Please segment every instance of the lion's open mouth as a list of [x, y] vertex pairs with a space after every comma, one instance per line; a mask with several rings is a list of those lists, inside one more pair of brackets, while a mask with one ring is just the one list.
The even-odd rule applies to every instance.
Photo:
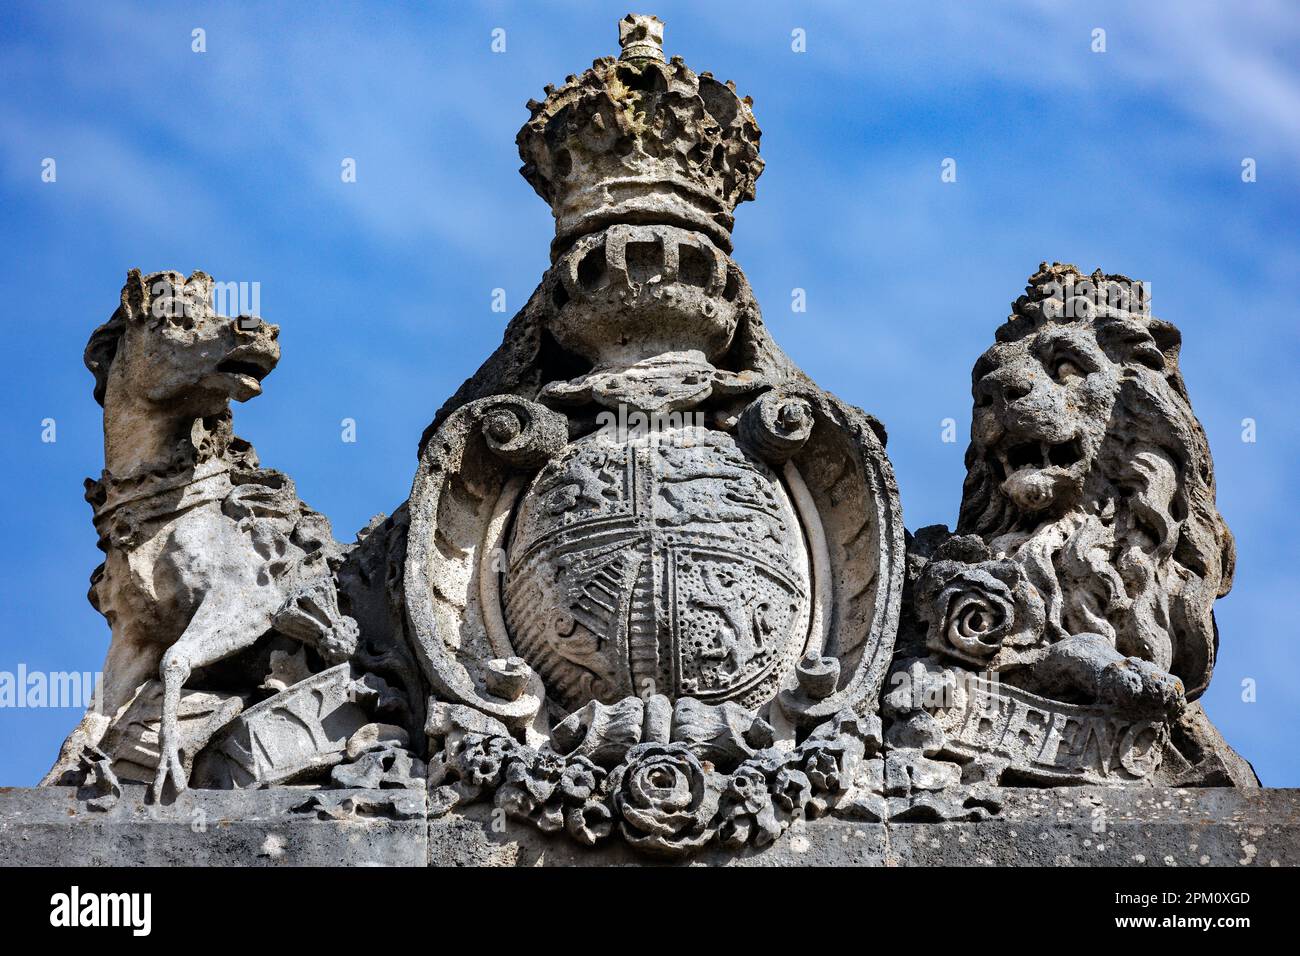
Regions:
[[1047, 507], [1060, 499], [1080, 477], [1073, 468], [1084, 460], [1083, 444], [1077, 437], [1063, 442], [1031, 441], [1012, 444], [1003, 449], [999, 449], [988, 459], [994, 477], [1001, 490], [1021, 508], [1027, 511], [1037, 511]]
[[1067, 468], [1081, 460], [1083, 456], [1082, 444], [1076, 438], [1068, 441], [1055, 443], [1041, 442], [1026, 442], [1013, 445], [1007, 450], [1005, 459], [1008, 469], [1013, 472], [1026, 467], [1042, 469], [1052, 466]]
[[1084, 451], [1082, 443], [1077, 437], [1063, 442], [1026, 441], [1000, 448], [992, 448], [986, 459], [996, 481], [1000, 483], [1013, 474], [1023, 471], [1042, 471], [1050, 468], [1069, 469], [1084, 459]]

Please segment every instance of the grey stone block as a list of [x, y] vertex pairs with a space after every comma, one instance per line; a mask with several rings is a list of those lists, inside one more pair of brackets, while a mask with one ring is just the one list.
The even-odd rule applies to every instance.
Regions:
[[472, 805], [463, 812], [429, 820], [429, 861], [431, 866], [627, 866], [631, 865], [754, 866], [843, 866], [882, 865], [887, 853], [885, 828], [882, 824], [840, 820], [811, 821], [800, 831], [791, 831], [761, 851], [749, 846], [740, 851], [712, 849], [669, 863], [642, 855], [618, 840], [593, 850], [584, 849], [562, 833], [548, 837], [531, 827], [497, 814], [504, 829], [494, 829], [492, 807]]
[[[425, 795], [415, 791], [318, 791], [288, 788], [251, 791], [188, 791], [171, 805], [146, 804], [144, 787], [128, 785], [118, 803], [107, 811], [92, 811], [70, 788], [0, 789], [0, 865], [138, 865], [259, 866], [263, 865], [600, 866], [662, 865], [616, 840], [589, 851], [563, 835], [548, 836], [523, 823], [496, 815], [490, 805], [472, 805], [463, 812], [425, 820]], [[1040, 865], [1195, 866], [1300, 866], [1300, 790], [1081, 788], [1007, 789], [999, 817], [976, 823], [878, 823], [839, 818], [818, 819], [791, 830], [765, 849], [708, 850], [672, 865], [801, 866], [1015, 866]]]
[[1201, 866], [1300, 865], [1300, 791], [1261, 789], [1131, 789], [1088, 787], [1078, 788], [1005, 790], [1006, 802], [998, 818], [974, 824], [890, 824], [889, 831], [889, 865]]
[[[685, 861], [689, 865], [830, 866], [1090, 866], [1181, 866], [1300, 866], [1300, 790], [1174, 789], [1143, 790], [1084, 787], [1043, 789], [1006, 789], [1002, 815], [989, 821], [954, 823], [870, 823], [841, 819], [820, 819], [787, 834], [767, 849], [734, 855], [720, 852], [700, 854]], [[429, 821], [430, 865], [624, 865], [646, 863], [621, 845], [585, 852], [560, 837], [549, 838], [508, 820], [504, 832], [494, 832], [489, 809], [474, 806], [469, 813]]]
[[75, 788], [0, 789], [0, 866], [301, 866], [306, 865], [423, 866], [427, 857], [423, 793], [411, 791], [315, 791], [291, 788], [249, 791], [185, 791], [172, 804], [147, 804], [143, 786], [126, 786], [120, 800], [108, 811], [96, 811], [77, 799]]

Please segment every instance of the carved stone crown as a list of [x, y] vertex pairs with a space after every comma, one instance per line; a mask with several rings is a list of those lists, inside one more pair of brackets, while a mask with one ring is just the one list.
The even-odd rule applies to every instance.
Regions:
[[557, 234], [551, 252], [557, 257], [576, 239], [615, 223], [676, 225], [705, 233], [723, 250], [730, 253], [734, 206], [755, 196], [755, 183], [764, 165], [758, 154], [760, 134], [748, 97], [737, 98], [733, 82], [720, 83], [708, 72], [697, 75], [678, 56], [665, 63], [661, 47], [664, 26], [657, 18], [630, 14], [620, 22], [621, 56], [599, 58], [580, 76], [568, 76], [564, 87], [547, 86], [545, 102], [529, 101], [530, 118], [517, 135], [523, 175], [554, 210]]
[[1008, 324], [1014, 324], [1018, 319], [1024, 328], [1036, 328], [1044, 322], [1070, 318], [1129, 318], [1150, 322], [1150, 289], [1147, 283], [1118, 274], [1106, 274], [1099, 269], [1087, 276], [1072, 264], [1041, 262], [1037, 272], [1028, 279], [1024, 294], [1014, 302]]

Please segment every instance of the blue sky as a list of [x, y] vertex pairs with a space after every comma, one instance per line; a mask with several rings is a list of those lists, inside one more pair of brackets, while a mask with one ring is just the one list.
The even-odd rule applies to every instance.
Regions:
[[[819, 383], [886, 422], [908, 527], [956, 520], [970, 412], [969, 371], [1040, 259], [1067, 261], [1150, 281], [1156, 313], [1184, 331], [1183, 371], [1216, 459], [1220, 506], [1239, 542], [1237, 586], [1216, 608], [1223, 642], [1206, 710], [1270, 786], [1299, 786], [1300, 666], [1296, 620], [1300, 349], [1294, 287], [1300, 272], [1300, 14], [1291, 2], [1067, 3], [661, 3], [642, 9], [666, 20], [666, 50], [753, 95], [767, 163], [756, 201], [738, 209], [735, 246], [777, 339]], [[510, 314], [522, 305], [547, 266], [552, 216], [519, 175], [514, 140], [529, 98], [616, 49], [624, 2], [142, 4], [6, 2], [0, 10], [0, 273], [11, 304], [0, 388], [0, 671], [86, 671], [100, 666], [109, 629], [83, 598], [99, 554], [80, 482], [102, 468], [100, 413], [80, 357], [89, 332], [112, 312], [127, 269], [203, 269], [226, 281], [260, 282], [262, 315], [281, 325], [284, 357], [262, 397], [236, 410], [236, 429], [350, 540], [373, 513], [392, 510], [409, 492], [418, 437], [438, 406], [496, 345], [508, 316], [491, 311], [492, 289], [505, 288]], [[69, 709], [0, 709], [0, 785], [32, 785], [79, 714]], [[340, 441], [341, 419], [357, 420], [357, 442]], [[790, 311], [792, 288], [806, 289], [807, 312]], [[957, 419], [959, 442], [940, 441], [946, 417]], [[356, 159], [357, 183], [340, 181], [343, 158]], [[957, 160], [957, 182], [939, 181], [944, 158]], [[191, 51], [192, 29], [206, 30], [207, 53]], [[1242, 183], [1243, 158], [1256, 160], [1258, 181]], [[1106, 30], [1106, 53], [1091, 52], [1093, 29]], [[57, 181], [41, 182], [44, 158], [56, 159]], [[45, 418], [57, 421], [57, 442], [41, 442]], [[806, 53], [791, 51], [793, 29], [806, 30]], [[505, 30], [506, 52], [491, 52], [493, 29]], [[1242, 441], [1242, 419], [1256, 421], [1257, 441]], [[1255, 681], [1255, 701], [1243, 701], [1242, 681]]]

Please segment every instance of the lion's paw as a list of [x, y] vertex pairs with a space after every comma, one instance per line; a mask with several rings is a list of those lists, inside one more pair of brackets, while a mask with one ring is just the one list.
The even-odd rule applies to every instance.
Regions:
[[1108, 664], [1102, 671], [1099, 690], [1099, 702], [1136, 716], [1174, 717], [1186, 707], [1185, 689], [1181, 680], [1150, 662], [1133, 656]]

